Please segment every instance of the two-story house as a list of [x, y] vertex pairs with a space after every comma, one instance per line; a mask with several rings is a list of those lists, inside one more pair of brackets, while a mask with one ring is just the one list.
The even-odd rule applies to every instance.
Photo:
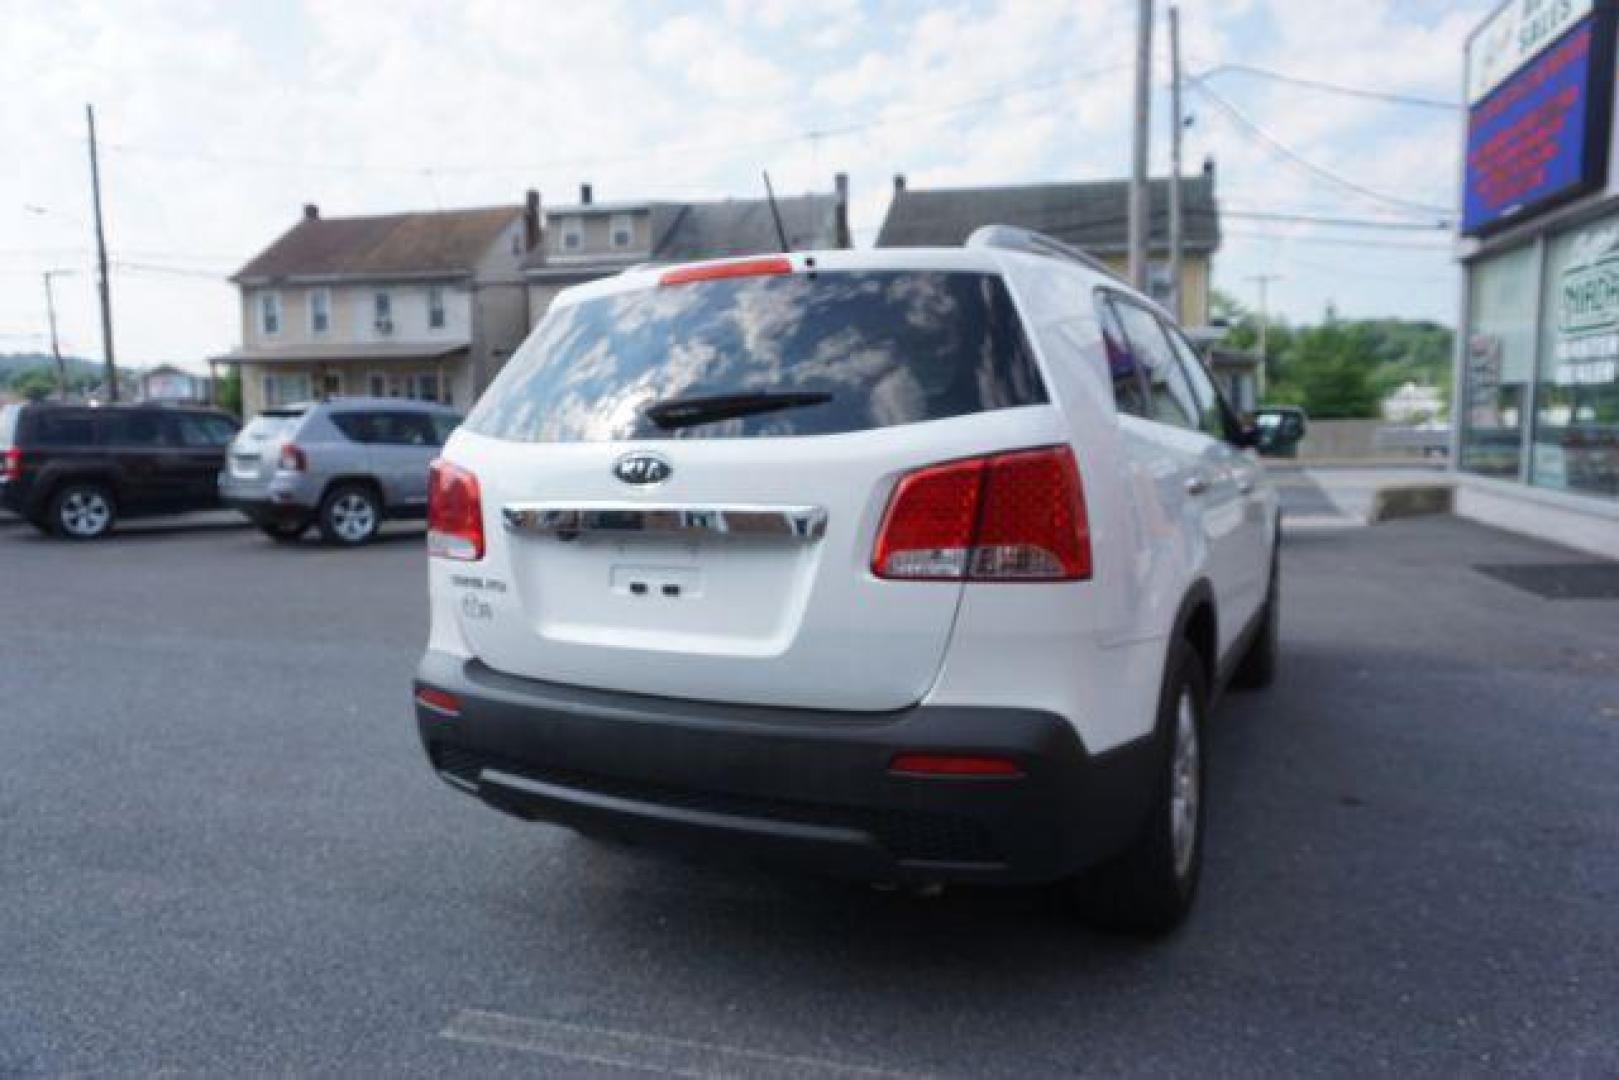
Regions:
[[333, 396], [368, 396], [422, 399], [467, 408], [528, 332], [527, 301], [522, 265], [539, 239], [538, 195], [532, 192], [521, 206], [324, 219], [315, 205], [306, 206], [301, 220], [232, 277], [240, 292], [243, 345], [215, 362], [241, 366], [244, 416], [275, 406]]
[[[782, 233], [790, 250], [821, 250], [851, 247], [848, 220], [848, 179], [838, 173], [834, 192], [777, 198], [774, 213], [768, 199], [737, 199], [712, 202], [596, 202], [590, 184], [581, 185], [578, 204], [546, 207], [544, 238], [525, 263], [530, 320], [538, 323], [559, 290], [645, 263], [667, 263], [770, 253], [782, 250]], [[781, 232], [775, 222], [779, 212]]]
[[[950, 189], [914, 190], [901, 175], [895, 177], [893, 197], [877, 240], [878, 247], [959, 246], [981, 225], [1003, 224], [1036, 230], [1090, 252], [1120, 274], [1127, 272], [1129, 181], [1119, 180]], [[1182, 178], [1183, 252], [1179, 320], [1189, 328], [1208, 327], [1210, 318], [1211, 261], [1220, 244], [1219, 214], [1215, 194], [1215, 168], [1211, 159], [1199, 174]], [[1171, 293], [1168, 233], [1169, 179], [1159, 177], [1149, 182], [1149, 290], [1156, 300], [1167, 301]]]

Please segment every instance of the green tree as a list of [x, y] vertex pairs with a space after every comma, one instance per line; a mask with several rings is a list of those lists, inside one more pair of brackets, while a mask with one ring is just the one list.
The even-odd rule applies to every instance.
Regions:
[[242, 379], [240, 367], [232, 365], [225, 377], [216, 382], [216, 404], [240, 417], [242, 413]]
[[1325, 419], [1376, 417], [1382, 396], [1373, 377], [1377, 362], [1374, 336], [1364, 324], [1335, 321], [1301, 331], [1290, 342], [1284, 361], [1280, 367], [1275, 391], [1297, 397], [1312, 417]]

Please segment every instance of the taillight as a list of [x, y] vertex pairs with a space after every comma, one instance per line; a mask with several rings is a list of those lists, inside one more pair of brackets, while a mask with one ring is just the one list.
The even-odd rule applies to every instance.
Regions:
[[906, 475], [899, 482], [887, 508], [873, 553], [872, 570], [877, 577], [894, 580], [963, 580], [991, 582], [1041, 582], [1087, 580], [1093, 574], [1088, 524], [1082, 485], [1071, 448], [1062, 446], [994, 455], [931, 466]]
[[278, 470], [284, 472], [302, 472], [307, 471], [308, 464], [306, 452], [296, 444], [288, 443], [281, 447], [278, 460]]
[[673, 268], [660, 275], [659, 284], [665, 286], [742, 277], [782, 275], [791, 273], [792, 267], [788, 259], [781, 257], [765, 257], [707, 263]]
[[16, 447], [8, 447], [0, 457], [0, 480], [11, 481], [21, 480], [23, 466], [23, 458], [22, 451]]
[[428, 551], [433, 556], [464, 561], [476, 561], [484, 557], [485, 547], [480, 487], [475, 474], [441, 459], [430, 464], [428, 503]]

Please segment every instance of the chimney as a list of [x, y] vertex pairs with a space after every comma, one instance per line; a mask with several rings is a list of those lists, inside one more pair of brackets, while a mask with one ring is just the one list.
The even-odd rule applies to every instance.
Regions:
[[835, 175], [834, 185], [835, 191], [835, 243], [838, 248], [848, 248], [852, 246], [849, 222], [849, 178], [847, 173], [840, 172]]
[[525, 197], [524, 222], [524, 234], [525, 252], [536, 250], [539, 245], [541, 230], [540, 210], [541, 206], [540, 193], [535, 189], [527, 189]]
[[303, 211], [303, 220], [310, 221], [318, 220], [320, 215], [318, 205], [312, 203], [304, 204]]
[[591, 204], [593, 195], [592, 186], [589, 182], [580, 184], [580, 203], [587, 206]]
[[906, 176], [902, 173], [896, 173], [893, 178], [893, 189], [896, 194], [906, 191]]

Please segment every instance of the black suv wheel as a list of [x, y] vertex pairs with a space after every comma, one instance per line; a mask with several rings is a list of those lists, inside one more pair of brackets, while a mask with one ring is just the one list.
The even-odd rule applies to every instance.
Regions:
[[106, 535], [112, 528], [116, 518], [115, 502], [110, 489], [100, 483], [86, 482], [70, 482], [58, 488], [50, 500], [48, 521], [51, 531], [61, 537], [76, 540], [92, 540]]

